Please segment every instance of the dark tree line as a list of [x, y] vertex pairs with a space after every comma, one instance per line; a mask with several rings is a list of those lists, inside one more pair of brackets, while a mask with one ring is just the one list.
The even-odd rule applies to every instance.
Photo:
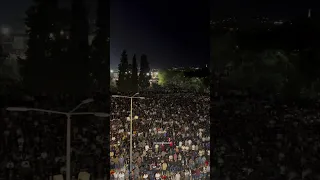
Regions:
[[138, 65], [135, 53], [132, 59], [132, 64], [129, 64], [128, 57], [126, 50], [124, 50], [121, 55], [120, 63], [118, 67], [119, 73], [117, 84], [118, 90], [121, 92], [133, 92], [133, 93], [146, 89], [150, 86], [150, 78], [151, 80], [150, 68], [149, 63], [145, 54], [142, 55], [140, 61], [140, 69], [138, 74]]
[[319, 47], [320, 29], [316, 19], [299, 18], [288, 24], [273, 28], [272, 30], [264, 29], [256, 30], [253, 34], [250, 30], [244, 31], [232, 31], [223, 33], [219, 33], [212, 31], [211, 40], [211, 62], [212, 76], [211, 91], [225, 93], [229, 90], [237, 90], [250, 92], [250, 94], [255, 94], [259, 97], [264, 97], [275, 96], [289, 100], [302, 97], [316, 97], [320, 89], [320, 75], [319, 71], [320, 65]]
[[[87, 95], [94, 91], [107, 93], [110, 82], [109, 64], [109, 39], [110, 35], [109, 26], [110, 9], [108, 0], [98, 0], [95, 32], [91, 31], [87, 15], [87, 10], [83, 0], [72, 0], [71, 9], [60, 8], [58, 0], [34, 0], [34, 5], [29, 8], [26, 13], [28, 17], [24, 20], [27, 28], [28, 40], [28, 48], [26, 52], [26, 60], [21, 60], [22, 67], [21, 72], [24, 84], [27, 89], [35, 93], [45, 92], [48, 93], [66, 93], [83, 95]], [[90, 46], [88, 38], [91, 33], [95, 36]]]
[[[97, 0], [96, 21], [94, 32], [91, 29], [84, 0], [73, 0], [71, 4], [71, 9], [59, 7], [59, 0], [34, 0], [32, 6], [26, 11], [27, 17], [25, 21], [28, 37], [26, 56], [25, 60], [20, 59], [22, 67], [20, 73], [23, 77], [23, 84], [25, 89], [31, 94], [36, 96], [45, 93], [51, 97], [58, 95], [68, 95], [72, 101], [67, 103], [73, 107], [85, 98], [92, 97], [95, 99], [94, 105], [96, 111], [110, 113], [110, 96], [108, 95], [110, 82], [110, 25], [110, 0]], [[104, 128], [108, 129], [110, 126], [108, 119], [104, 123]], [[89, 35], [94, 34], [94, 37], [91, 44], [89, 44]], [[108, 158], [104, 163], [110, 162]], [[107, 168], [106, 172], [110, 172]]]

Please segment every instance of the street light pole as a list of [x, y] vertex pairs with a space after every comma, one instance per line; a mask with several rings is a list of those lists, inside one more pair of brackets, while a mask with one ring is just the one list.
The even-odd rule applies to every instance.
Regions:
[[66, 180], [70, 180], [71, 178], [71, 118], [70, 114], [67, 114], [67, 136], [66, 153]]
[[130, 100], [130, 150], [129, 154], [130, 158], [130, 163], [129, 170], [130, 179], [132, 179], [132, 174], [133, 164], [132, 166], [133, 159], [132, 155], [133, 151], [133, 144], [132, 140], [133, 134], [133, 100], [134, 98], [139, 99], [146, 99], [143, 97], [137, 97], [135, 96], [139, 94], [140, 93], [137, 93], [132, 96], [126, 96], [116, 95], [112, 95], [112, 97], [117, 98], [129, 98]]
[[43, 112], [51, 114], [58, 114], [67, 116], [67, 125], [66, 152], [66, 180], [70, 180], [71, 178], [71, 116], [76, 115], [93, 115], [99, 117], [109, 117], [109, 114], [104, 113], [100, 112], [73, 112], [76, 111], [82, 105], [92, 102], [94, 101], [91, 99], [87, 99], [89, 100], [85, 100], [75, 108], [69, 112], [62, 112], [49, 110], [32, 108], [18, 107], [8, 107], [7, 110], [10, 111], [21, 111], [25, 112], [26, 111], [30, 111]]
[[133, 134], [132, 136], [133, 132], [133, 99], [131, 96], [130, 101], [131, 99], [130, 114], [130, 174], [132, 179], [132, 168], [133, 170], [132, 163], [133, 159], [132, 157], [133, 141], [132, 143], [133, 139], [132, 140]]

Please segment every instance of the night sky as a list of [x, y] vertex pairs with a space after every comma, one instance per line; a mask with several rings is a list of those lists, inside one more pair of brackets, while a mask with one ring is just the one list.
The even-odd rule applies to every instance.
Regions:
[[180, 0], [176, 1], [168, 0], [142, 0], [138, 1], [126, 0], [113, 1], [112, 7], [111, 34], [112, 46], [111, 65], [116, 66], [118, 62], [119, 55], [124, 47], [131, 57], [135, 52], [139, 56], [143, 53], [147, 54], [151, 66], [155, 68], [163, 67], [196, 65], [203, 66], [209, 61], [209, 34], [208, 30], [209, 26], [209, 12], [208, 3], [201, 1], [195, 1], [193, 2]]
[[309, 8], [313, 9], [312, 10], [313, 14], [317, 14], [320, 10], [319, 5], [317, 5], [316, 1], [309, 1], [287, 0], [272, 0], [264, 1], [242, 0], [225, 0], [221, 1], [211, 0], [210, 3], [211, 8], [210, 15], [212, 19], [219, 19], [223, 17], [233, 16], [238, 17], [266, 16], [272, 18], [291, 18], [299, 16], [306, 16]]
[[[257, 15], [278, 16], [293, 16], [305, 14], [308, 8], [313, 7], [313, 12], [318, 11], [317, 7], [311, 4], [303, 4], [292, 1], [276, 1], [270, 0], [265, 3], [261, 2], [253, 4], [254, 1], [244, 0], [240, 1], [236, 0], [211, 1], [211, 11], [210, 13], [208, 1], [158, 0], [142, 0], [138, 1], [128, 0], [115, 0], [111, 2], [111, 67], [116, 68], [119, 62], [120, 56], [123, 49], [127, 49], [129, 56], [129, 61], [135, 52], [139, 58], [143, 52], [147, 55], [152, 68], [161, 68], [175, 66], [204, 66], [209, 60], [209, 18], [219, 18], [227, 16], [253, 16]], [[30, 5], [32, 0], [11, 0], [0, 5], [0, 10], [2, 14], [0, 17], [0, 23], [3, 24], [23, 25], [24, 12]], [[91, 16], [94, 15], [95, 5], [94, 0], [90, 0], [88, 5]]]
[[[159, 68], [175, 66], [203, 66], [207, 63], [209, 55], [208, 27], [209, 17], [209, 11], [207, 4], [202, 3], [186, 3], [181, 0], [173, 2], [168, 0], [155, 0], [151, 1], [145, 0], [138, 1], [126, 0], [114, 0], [111, 4], [111, 67], [116, 68], [119, 62], [121, 52], [124, 48], [128, 51], [129, 61], [135, 52], [139, 58], [143, 52], [147, 55], [152, 68]], [[0, 23], [18, 26], [23, 25], [23, 20], [25, 11], [33, 0], [12, 0], [0, 5], [0, 10], [2, 14], [0, 17]], [[92, 0], [89, 2], [91, 14], [94, 15], [95, 6]]]

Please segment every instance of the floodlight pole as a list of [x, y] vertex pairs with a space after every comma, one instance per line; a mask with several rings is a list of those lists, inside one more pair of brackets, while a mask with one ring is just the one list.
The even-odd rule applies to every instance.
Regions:
[[92, 99], [89, 99], [84, 101], [69, 112], [68, 113], [64, 112], [55, 111], [49, 110], [32, 108], [12, 107], [7, 108], [8, 111], [32, 111], [41, 112], [64, 115], [67, 116], [67, 127], [66, 148], [66, 180], [70, 180], [71, 178], [71, 116], [76, 115], [94, 115], [100, 117], [105, 117], [109, 116], [109, 115], [105, 113], [95, 112], [80, 112], [76, 113], [75, 111], [79, 108], [81, 107], [81, 105], [87, 104], [93, 101]]
[[132, 96], [126, 96], [114, 95], [111, 97], [120, 98], [129, 98], [130, 100], [130, 160], [129, 175], [131, 180], [132, 178], [132, 171], [133, 167], [132, 163], [133, 159], [132, 155], [133, 149], [133, 142], [132, 138], [133, 134], [133, 100], [134, 98], [139, 99], [146, 99], [143, 97], [137, 97], [135, 96], [139, 94], [140, 93], [137, 93]]

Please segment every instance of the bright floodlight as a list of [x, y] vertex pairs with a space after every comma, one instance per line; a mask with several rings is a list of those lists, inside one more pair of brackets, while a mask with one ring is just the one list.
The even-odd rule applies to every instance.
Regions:
[[94, 113], [95, 116], [100, 117], [109, 117], [109, 114], [105, 113]]
[[90, 99], [83, 100], [82, 103], [82, 104], [86, 104], [90, 103], [94, 101], [91, 97]]
[[111, 70], [109, 71], [112, 73], [115, 71]]
[[145, 74], [148, 76], [151, 74], [149, 73]]
[[5, 110], [12, 111], [27, 111], [30, 109], [23, 107], [9, 107]]

